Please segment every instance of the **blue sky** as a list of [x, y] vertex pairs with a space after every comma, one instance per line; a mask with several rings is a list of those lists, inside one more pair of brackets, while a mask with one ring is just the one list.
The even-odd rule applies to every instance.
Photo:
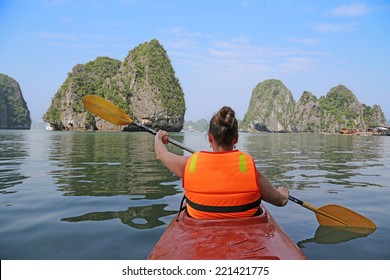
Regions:
[[19, 82], [34, 121], [40, 121], [52, 98], [76, 64], [89, 62], [99, 56], [107, 56], [123, 61], [129, 51], [138, 45], [154, 38], [158, 39], [167, 51], [185, 94], [186, 106], [186, 120], [209, 119], [222, 105], [232, 106], [240, 119], [246, 113], [253, 88], [263, 80], [273, 78], [282, 80], [297, 101], [306, 89], [318, 97], [326, 95], [331, 88], [340, 84], [347, 86], [363, 104], [370, 105], [379, 104], [389, 120], [390, 113], [390, 0], [352, 1], [279, 1], [263, 0], [221, 1], [217, 0], [177, 1], [114, 0], [106, 1], [78, 0], [40, 0], [34, 1], [0, 0], [0, 73], [11, 76]]

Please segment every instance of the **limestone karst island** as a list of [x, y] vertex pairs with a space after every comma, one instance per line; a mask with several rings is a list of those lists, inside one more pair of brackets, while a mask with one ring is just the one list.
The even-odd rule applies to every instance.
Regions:
[[376, 127], [387, 126], [387, 121], [379, 105], [371, 107], [360, 103], [353, 93], [346, 87], [341, 85], [331, 88], [325, 97], [318, 98], [311, 93], [306, 91], [302, 94], [301, 98], [296, 102], [291, 93], [281, 81], [272, 79], [263, 81], [256, 86], [253, 91], [248, 110], [241, 124], [241, 129], [245, 131], [284, 132], [297, 132], [334, 133], [343, 132], [347, 133], [352, 132], [365, 132]]
[[[135, 119], [145, 125], [155, 128], [163, 128], [169, 131], [179, 131], [183, 128], [185, 109], [184, 93], [165, 50], [158, 40], [154, 39], [149, 42], [141, 44], [129, 52], [123, 62], [107, 57], [100, 57], [83, 65], [79, 64], [73, 67], [72, 71], [53, 98], [51, 104], [43, 118], [44, 121], [50, 124], [51, 129], [58, 130], [123, 130], [123, 128], [109, 123], [94, 116], [85, 109], [82, 102], [83, 97], [89, 94], [99, 95], [113, 102]], [[136, 129], [130, 126], [124, 129]]]
[[14, 79], [6, 75], [0, 73], [0, 129], [31, 129], [31, 121], [30, 112], [25, 101], [21, 90], [18, 82]]

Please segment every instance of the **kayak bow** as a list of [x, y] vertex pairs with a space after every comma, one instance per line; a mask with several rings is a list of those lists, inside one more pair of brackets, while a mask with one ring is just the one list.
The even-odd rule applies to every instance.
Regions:
[[242, 260], [249, 259], [280, 260], [307, 259], [303, 253], [294, 242], [276, 222], [264, 206], [261, 206], [263, 211], [262, 215], [247, 218], [239, 219], [201, 220], [192, 218], [188, 216], [186, 211], [181, 211], [173, 220], [163, 234], [150, 254], [148, 259], [172, 260], [185, 260], [208, 259], [218, 260], [229, 259]]

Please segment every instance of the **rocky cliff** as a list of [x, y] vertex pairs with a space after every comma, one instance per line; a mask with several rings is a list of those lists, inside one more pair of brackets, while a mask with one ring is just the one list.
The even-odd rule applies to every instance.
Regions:
[[[95, 60], [84, 64], [76, 65], [54, 97], [50, 106], [43, 118], [45, 122], [49, 123], [52, 129], [61, 130], [121, 130], [124, 128], [111, 124], [92, 115], [83, 108], [82, 100], [85, 95], [94, 94], [101, 96], [113, 102], [140, 123], [156, 128], [162, 128], [169, 131], [179, 131], [183, 128], [185, 108], [184, 94], [165, 50], [158, 40], [154, 39], [152, 41], [141, 44], [129, 52], [123, 62], [107, 57], [99, 57]], [[137, 128], [130, 126], [124, 130], [132, 130]]]
[[338, 85], [330, 90], [325, 97], [318, 98], [310, 92], [305, 91], [296, 104], [290, 92], [280, 80], [267, 80], [258, 84], [253, 91], [248, 110], [242, 123], [242, 129], [252, 131], [289, 132], [323, 132], [334, 133], [343, 128], [365, 130], [370, 127], [384, 124], [387, 121], [381, 109], [377, 104], [372, 107], [360, 103], [354, 94], [346, 87], [342, 85]]
[[281, 81], [272, 79], [270, 80], [266, 80], [256, 86], [253, 90], [249, 105], [248, 111], [245, 115], [242, 126], [250, 130], [254, 130], [266, 132], [281, 131], [291, 131], [291, 121], [295, 106], [295, 102], [291, 93]]
[[0, 74], [0, 129], [30, 129], [31, 125], [31, 121], [30, 112], [24, 99], [22, 92], [18, 83], [15, 79], [3, 74]]

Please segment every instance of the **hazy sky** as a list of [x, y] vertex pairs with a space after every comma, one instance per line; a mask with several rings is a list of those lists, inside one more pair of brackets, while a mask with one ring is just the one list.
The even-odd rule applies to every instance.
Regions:
[[0, 0], [0, 73], [11, 76], [19, 82], [34, 121], [40, 121], [50, 104], [52, 98], [76, 64], [89, 62], [99, 56], [107, 56], [123, 61], [129, 51], [138, 45], [154, 38], [158, 39], [167, 51], [185, 94], [186, 106], [186, 120], [208, 119], [224, 104], [234, 108], [239, 118], [244, 118], [253, 89], [262, 80], [273, 78], [282, 80], [297, 101], [306, 89], [318, 97], [326, 95], [331, 88], [340, 84], [347, 86], [362, 103], [371, 106], [378, 103], [386, 115], [390, 119], [390, 4], [389, 0], [353, 1], [278, 1], [264, 0], [220, 1], [216, 0], [178, 1], [112, 0], [108, 1], [76, 0], [40, 0], [34, 1]]

